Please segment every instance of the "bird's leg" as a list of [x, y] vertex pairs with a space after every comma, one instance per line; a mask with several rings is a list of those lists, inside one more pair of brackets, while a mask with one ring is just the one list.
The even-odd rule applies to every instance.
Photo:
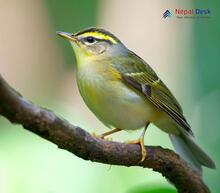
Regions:
[[133, 144], [140, 144], [141, 148], [141, 153], [142, 157], [140, 161], [138, 162], [140, 163], [144, 161], [146, 159], [147, 155], [147, 151], [144, 145], [144, 136], [146, 131], [149, 124], [150, 123], [147, 123], [139, 139], [135, 140], [129, 141], [126, 143]]
[[100, 135], [97, 135], [93, 133], [93, 136], [104, 139], [105, 137], [116, 132], [121, 131], [121, 129], [116, 128], [114, 129], [113, 129]]

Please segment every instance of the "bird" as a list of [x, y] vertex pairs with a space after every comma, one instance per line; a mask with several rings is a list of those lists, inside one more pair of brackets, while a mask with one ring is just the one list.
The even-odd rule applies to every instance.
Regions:
[[130, 141], [130, 143], [139, 144], [141, 149], [141, 158], [140, 163], [144, 161], [147, 157], [147, 151], [144, 145], [144, 135], [150, 123], [151, 123], [168, 134], [177, 153], [198, 173], [202, 174], [202, 166], [215, 169], [215, 163], [210, 157], [196, 142], [190, 126], [183, 114], [182, 107], [172, 93], [147, 62], [125, 46], [117, 37], [110, 32], [102, 28], [91, 27], [75, 33], [57, 31], [57, 34], [69, 41], [72, 47], [76, 57], [76, 78], [79, 91], [84, 101], [88, 107], [102, 123], [110, 129], [110, 130], [98, 136], [104, 138], [109, 135], [123, 130], [127, 131], [143, 129], [141, 136], [136, 140]]

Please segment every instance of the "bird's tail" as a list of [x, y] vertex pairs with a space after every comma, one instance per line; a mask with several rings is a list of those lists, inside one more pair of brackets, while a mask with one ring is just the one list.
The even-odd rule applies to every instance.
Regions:
[[205, 151], [200, 148], [196, 143], [193, 137], [194, 136], [191, 136], [187, 133], [183, 133], [180, 135], [169, 134], [169, 136], [175, 149], [180, 156], [186, 161], [196, 170], [201, 174], [202, 174], [202, 165], [207, 167], [209, 168], [216, 169], [214, 161], [209, 157]]

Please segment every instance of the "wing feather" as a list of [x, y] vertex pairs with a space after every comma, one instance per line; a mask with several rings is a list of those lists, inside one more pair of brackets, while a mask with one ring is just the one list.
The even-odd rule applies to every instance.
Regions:
[[166, 86], [158, 77], [151, 67], [139, 57], [132, 52], [130, 52], [127, 58], [122, 57], [122, 58], [116, 61], [122, 65], [119, 65], [115, 62], [113, 62], [113, 66], [120, 72], [123, 79], [126, 84], [136, 89], [137, 91], [142, 93], [147, 98], [156, 106], [169, 115], [179, 126], [183, 128], [187, 131], [192, 134], [190, 127], [185, 118], [181, 107], [177, 100]]

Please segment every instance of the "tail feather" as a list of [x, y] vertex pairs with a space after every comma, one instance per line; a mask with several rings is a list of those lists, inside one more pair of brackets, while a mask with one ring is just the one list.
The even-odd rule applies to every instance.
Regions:
[[215, 164], [211, 158], [207, 155], [207, 153], [198, 146], [195, 141], [194, 138], [187, 133], [183, 133], [180, 135], [169, 134], [169, 136], [175, 149], [180, 156], [186, 161], [196, 170], [201, 174], [202, 174], [202, 165], [207, 167], [209, 168], [216, 169]]

